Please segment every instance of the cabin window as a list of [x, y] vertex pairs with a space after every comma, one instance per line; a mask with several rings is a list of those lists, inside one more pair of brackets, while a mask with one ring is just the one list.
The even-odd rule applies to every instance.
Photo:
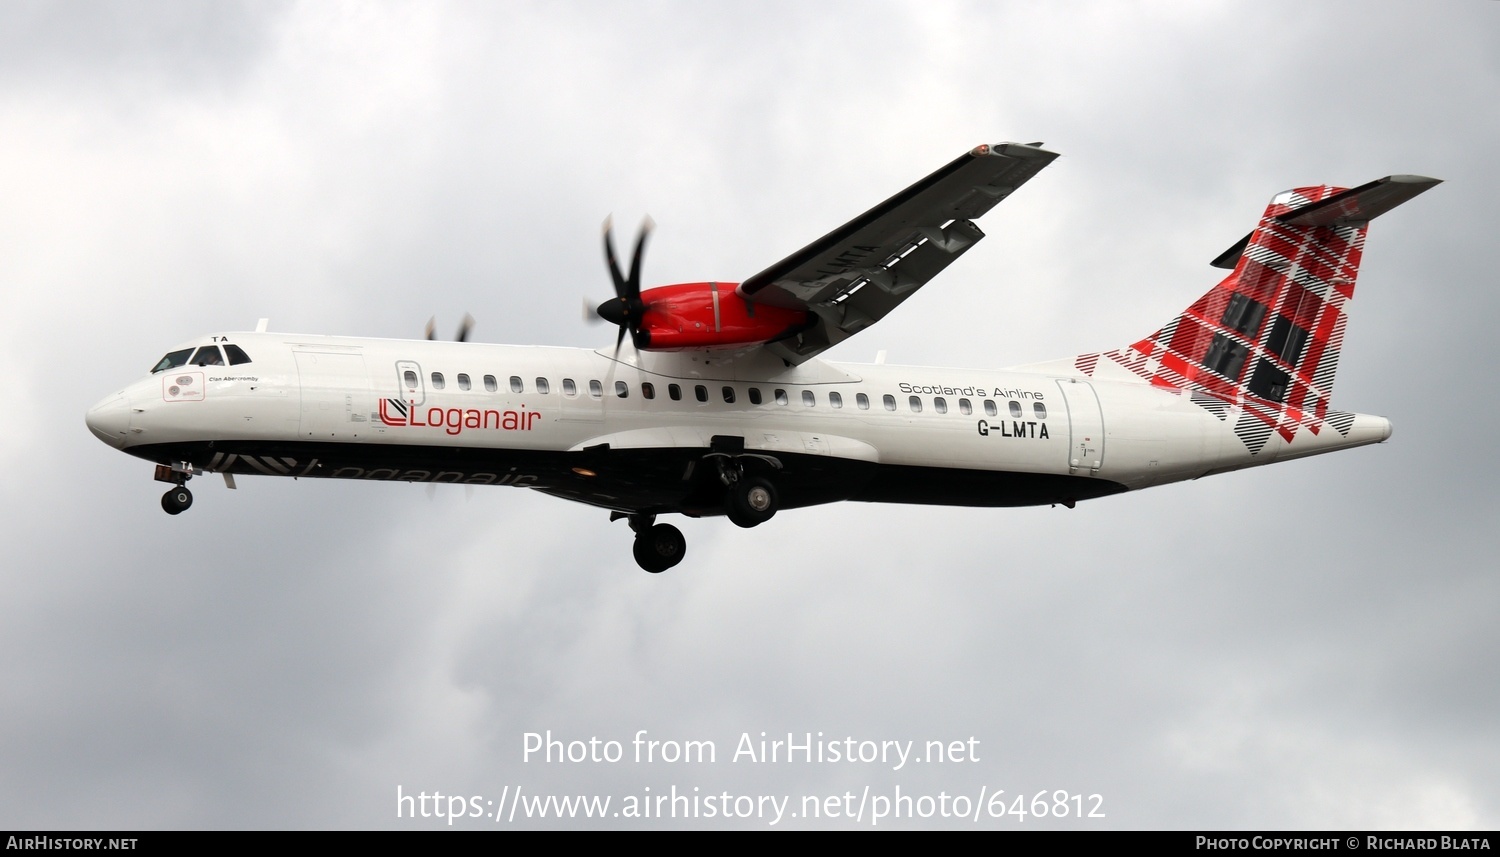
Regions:
[[669, 384], [668, 388], [669, 398], [674, 401], [679, 401], [682, 397], [681, 387], [675, 383], [673, 384]]
[[655, 394], [654, 385], [650, 382], [643, 382], [641, 386], [642, 397], [649, 400], [654, 398]]
[[569, 397], [574, 397], [577, 393], [577, 387], [575, 381], [569, 377], [562, 380], [562, 391], [564, 396]]
[[614, 385], [616, 397], [624, 399], [628, 397], [628, 384], [622, 380], [617, 380]]
[[706, 403], [708, 400], [708, 393], [705, 385], [695, 385], [694, 391], [696, 400], [701, 403]]
[[536, 390], [538, 394], [549, 394], [550, 390], [550, 383], [545, 377], [537, 377], [535, 380]]
[[914, 413], [921, 413], [923, 409], [922, 401], [919, 396], [914, 395], [909, 397], [909, 408]]
[[959, 401], [959, 410], [962, 415], [969, 415], [973, 413], [972, 403], [966, 398], [961, 398]]
[[588, 383], [589, 395], [593, 398], [597, 399], [602, 398], [603, 390], [601, 382], [595, 379], [591, 379]]
[[443, 374], [439, 372], [433, 372], [431, 375], [431, 381], [433, 389], [437, 390], [441, 390], [445, 388], [445, 380]]
[[191, 364], [199, 366], [220, 365], [224, 365], [223, 358], [217, 346], [204, 346], [199, 349], [190, 362]]
[[163, 357], [152, 369], [152, 373], [160, 372], [183, 365], [186, 363], [192, 349], [184, 349], [179, 351], [170, 352]]
[[1008, 408], [1010, 415], [1014, 418], [1020, 418], [1023, 414], [1022, 405], [1017, 401], [1011, 399], [1008, 403]]
[[778, 405], [785, 406], [789, 404], [789, 399], [788, 395], [784, 389], [775, 389], [775, 400]]
[[461, 373], [456, 376], [457, 383], [460, 390], [467, 391], [471, 389], [471, 383], [470, 376], [464, 373]]
[[934, 400], [934, 408], [937, 413], [944, 414], [948, 411], [946, 400], [942, 397], [936, 397]]
[[755, 405], [759, 405], [763, 402], [761, 391], [756, 387], [751, 387], [748, 391], [748, 397], [751, 404]]
[[803, 390], [801, 396], [802, 402], [804, 406], [809, 407], [815, 406], [816, 398], [814, 393], [810, 390]]
[[518, 376], [510, 376], [509, 383], [511, 391], [515, 393], [522, 393], [524, 390], [524, 385], [522, 379]]
[[403, 373], [403, 379], [408, 390], [415, 391], [419, 385], [419, 381], [417, 373], [412, 370], [405, 370]]
[[1033, 410], [1034, 414], [1037, 419], [1046, 419], [1047, 415], [1047, 411], [1045, 405], [1040, 402], [1033, 402]]
[[856, 396], [856, 403], [859, 409], [864, 410], [869, 410], [869, 400], [867, 395], [863, 393], [858, 393]]
[[243, 349], [234, 344], [225, 344], [224, 348], [231, 365], [239, 365], [251, 362], [251, 359]]
[[894, 412], [897, 408], [896, 402], [894, 396], [889, 394], [883, 395], [883, 404], [886, 410]]
[[992, 400], [986, 399], [983, 403], [984, 410], [987, 416], [992, 417], [996, 417], [998, 414], [998, 408], [996, 403]]
[[843, 405], [841, 394], [837, 392], [829, 392], [829, 405], [833, 408], [837, 409], [842, 408], [842, 403]]
[[486, 374], [483, 378], [483, 381], [485, 390], [492, 393], [498, 391], [498, 383], [495, 376]]
[[735, 402], [735, 391], [733, 387], [729, 386], [724, 386], [722, 389], [722, 393], [723, 399], [726, 404], [731, 404]]

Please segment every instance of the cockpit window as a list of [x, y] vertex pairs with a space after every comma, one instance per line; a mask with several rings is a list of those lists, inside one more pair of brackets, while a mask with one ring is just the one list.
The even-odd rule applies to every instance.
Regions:
[[165, 371], [185, 364], [192, 349], [190, 348], [178, 351], [170, 352], [163, 357], [151, 370], [153, 374], [159, 372]]
[[251, 359], [242, 348], [234, 344], [225, 344], [224, 349], [231, 365], [238, 365], [251, 362]]
[[224, 365], [223, 358], [217, 346], [204, 346], [199, 348], [197, 352], [189, 362], [194, 365], [200, 366], [215, 365]]

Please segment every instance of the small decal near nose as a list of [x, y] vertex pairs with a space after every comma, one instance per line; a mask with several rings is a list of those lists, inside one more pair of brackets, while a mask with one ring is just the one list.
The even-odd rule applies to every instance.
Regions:
[[163, 377], [163, 400], [169, 402], [179, 402], [200, 401], [204, 399], [205, 393], [204, 375], [200, 372], [193, 372], [171, 377]]

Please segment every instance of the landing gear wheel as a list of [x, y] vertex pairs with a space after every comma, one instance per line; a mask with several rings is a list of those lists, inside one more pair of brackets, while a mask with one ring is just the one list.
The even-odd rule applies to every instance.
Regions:
[[778, 499], [775, 489], [771, 482], [763, 478], [755, 477], [741, 479], [731, 487], [726, 503], [728, 516], [732, 522], [741, 527], [747, 528], [754, 527], [771, 519], [777, 511]]
[[633, 550], [634, 557], [641, 568], [650, 573], [660, 573], [680, 563], [685, 554], [686, 543], [683, 534], [675, 527], [668, 524], [659, 524], [644, 530], [638, 534], [634, 541]]
[[161, 501], [162, 508], [169, 514], [176, 515], [188, 509], [191, 505], [193, 500], [191, 492], [183, 486], [179, 486], [164, 494]]

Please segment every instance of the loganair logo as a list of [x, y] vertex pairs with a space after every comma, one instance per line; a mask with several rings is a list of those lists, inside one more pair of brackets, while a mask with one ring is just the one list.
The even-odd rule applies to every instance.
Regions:
[[383, 425], [395, 427], [431, 427], [443, 429], [446, 434], [455, 436], [467, 430], [531, 431], [535, 421], [541, 416], [540, 412], [528, 410], [524, 406], [519, 410], [508, 410], [465, 408], [420, 407], [413, 402], [398, 399], [382, 398], [379, 407], [379, 416]]

